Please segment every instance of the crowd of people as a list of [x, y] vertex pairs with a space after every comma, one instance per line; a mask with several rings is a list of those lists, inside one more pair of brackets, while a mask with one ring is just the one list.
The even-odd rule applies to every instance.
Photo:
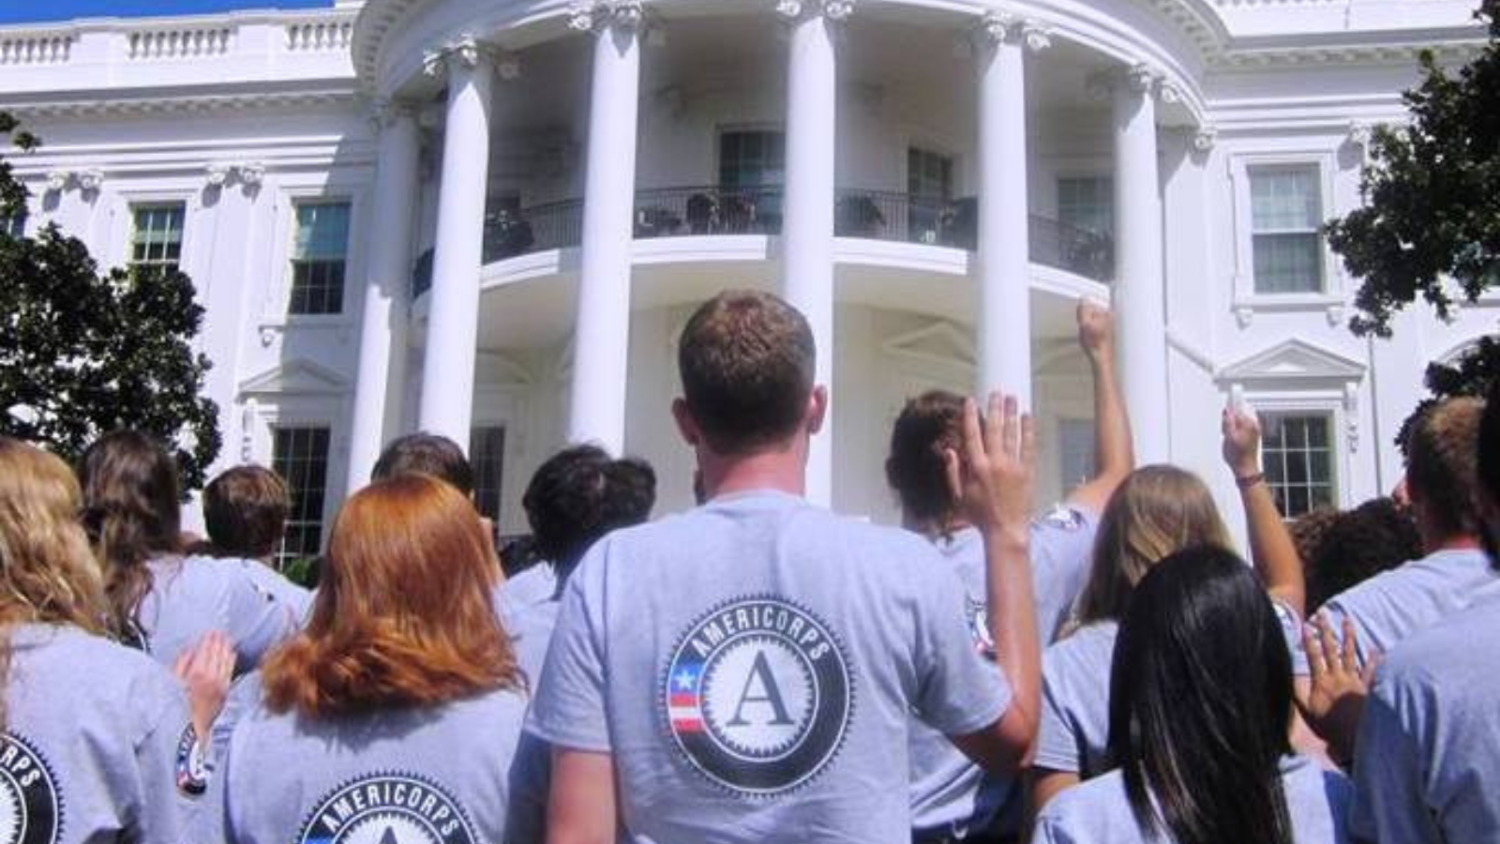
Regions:
[[1500, 841], [1500, 656], [1487, 644], [1500, 627], [1500, 396], [1443, 401], [1411, 424], [1400, 495], [1286, 524], [1262, 472], [1257, 417], [1233, 406], [1221, 418], [1222, 467], [1239, 491], [1248, 541], [1242, 557], [1204, 479], [1184, 466], [1135, 464], [1108, 312], [1086, 301], [1078, 306], [1078, 340], [1093, 373], [1095, 474], [1040, 516], [1034, 494], [1037, 431], [1013, 396], [975, 400], [937, 390], [910, 398], [894, 423], [885, 468], [902, 527], [840, 516], [803, 498], [806, 455], [829, 407], [806, 319], [775, 295], [728, 290], [699, 307], [681, 332], [672, 422], [696, 457], [698, 506], [651, 520], [657, 479], [651, 465], [582, 443], [560, 450], [535, 472], [522, 499], [539, 562], [507, 579], [490, 525], [473, 506], [474, 472], [456, 443], [424, 432], [396, 439], [335, 517], [311, 592], [274, 569], [289, 506], [287, 486], [261, 466], [232, 467], [203, 489], [204, 538], [184, 535], [175, 465], [163, 445], [130, 430], [101, 436], [73, 468], [36, 446], [0, 437], [0, 839], [28, 844], [366, 844], [697, 844], [701, 842], [1131, 842], [1319, 844]]

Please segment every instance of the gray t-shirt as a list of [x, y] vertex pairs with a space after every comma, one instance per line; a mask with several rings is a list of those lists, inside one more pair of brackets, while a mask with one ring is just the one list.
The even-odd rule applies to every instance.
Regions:
[[[1071, 635], [1046, 649], [1043, 656], [1043, 688], [1038, 740], [1034, 761], [1036, 767], [1079, 775], [1084, 780], [1103, 772], [1109, 735], [1110, 682], [1114, 648], [1119, 629], [1116, 621], [1104, 620], [1080, 628]], [[1300, 639], [1303, 620], [1286, 605], [1273, 599], [1271, 603], [1279, 621], [1285, 644], [1290, 653]]]
[[0, 825], [6, 840], [63, 844], [179, 843], [201, 809], [201, 786], [182, 776], [192, 744], [188, 704], [176, 679], [145, 655], [70, 627], [20, 625], [11, 629], [12, 657], [6, 680], [6, 730], [0, 737]]
[[[1019, 831], [1021, 797], [1012, 779], [985, 773], [952, 744], [949, 738], [913, 718], [910, 731], [912, 827], [921, 833], [963, 837], [991, 830]], [[1088, 511], [1061, 506], [1034, 522], [1031, 529], [1031, 554], [1039, 640], [1044, 646], [1067, 616], [1087, 575], [1096, 523]], [[965, 618], [980, 652], [993, 660], [993, 643], [988, 631], [985, 553], [982, 535], [974, 528], [964, 528], [935, 543], [950, 568], [959, 578], [965, 592]]]
[[436, 706], [386, 709], [365, 714], [309, 719], [294, 713], [273, 714], [258, 700], [235, 726], [222, 776], [227, 840], [231, 844], [484, 844], [501, 841], [508, 794], [507, 780], [527, 701], [518, 690], [498, 690]]
[[[551, 746], [530, 732], [522, 734], [509, 775], [510, 793], [504, 839], [509, 844], [541, 844], [545, 839], [546, 813], [551, 771]], [[554, 592], [517, 607], [515, 594], [506, 596], [510, 602], [502, 613], [503, 624], [510, 635], [520, 665], [533, 689], [537, 687], [559, 610], [559, 604]]]
[[[1164, 844], [1172, 840], [1164, 828], [1161, 835], [1148, 837], [1143, 834], [1131, 810], [1122, 772], [1113, 771], [1060, 794], [1046, 805], [1039, 815], [1032, 840], [1033, 844]], [[1324, 770], [1306, 756], [1287, 756], [1282, 760], [1281, 771], [1294, 840], [1300, 844], [1344, 844], [1350, 840], [1346, 819], [1353, 788], [1343, 774]]]
[[1500, 672], [1500, 600], [1491, 595], [1457, 616], [1403, 640], [1384, 660], [1364, 709], [1357, 741], [1354, 775], [1357, 790], [1351, 827], [1362, 839], [1403, 844], [1500, 841], [1500, 701], [1496, 685]]
[[1108, 738], [1110, 674], [1118, 624], [1109, 619], [1084, 626], [1046, 649], [1043, 655], [1043, 689], [1037, 747], [1034, 760], [1035, 767], [1078, 774], [1085, 779], [1103, 771]]
[[503, 582], [500, 588], [500, 595], [517, 606], [526, 606], [551, 600], [557, 595], [558, 580], [555, 568], [551, 563], [543, 561], [534, 564]]
[[611, 534], [592, 548], [568, 583], [528, 729], [555, 746], [614, 754], [624, 824], [631, 834], [665, 842], [908, 842], [911, 830], [908, 801], [889, 799], [908, 790], [907, 724], [912, 710], [945, 735], [968, 734], [996, 723], [1010, 703], [1010, 689], [978, 656], [961, 614], [963, 591], [954, 577], [913, 577], [911, 572], [940, 570], [944, 563], [930, 544], [913, 534], [842, 518], [788, 494], [762, 491], [725, 496], [685, 514]]
[[[1353, 620], [1362, 658], [1368, 659], [1372, 652], [1387, 652], [1405, 638], [1467, 608], [1476, 598], [1500, 592], [1500, 575], [1491, 569], [1487, 556], [1479, 549], [1438, 551], [1380, 574], [1343, 592], [1327, 601], [1321, 609], [1328, 614], [1334, 631], [1341, 631], [1343, 617]], [[1296, 669], [1300, 675], [1307, 675], [1306, 659], [1299, 649]]]
[[285, 575], [258, 561], [246, 559], [234, 559], [255, 585], [281, 605], [291, 618], [295, 626], [299, 628], [306, 622], [311, 608], [313, 595], [311, 591], [292, 582]]
[[270, 649], [297, 631], [301, 619], [295, 610], [255, 583], [240, 560], [193, 556], [185, 558], [164, 558], [149, 562], [154, 582], [140, 603], [138, 617], [146, 639], [148, 653], [169, 669], [182, 651], [196, 644], [208, 632], [218, 630], [229, 635], [237, 654], [235, 673], [240, 674], [254, 669]]

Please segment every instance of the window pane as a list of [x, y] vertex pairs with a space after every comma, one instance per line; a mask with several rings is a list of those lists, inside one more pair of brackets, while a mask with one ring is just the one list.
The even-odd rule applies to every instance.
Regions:
[[952, 159], [942, 154], [914, 147], [908, 150], [908, 193], [915, 197], [928, 199], [947, 200], [952, 196], [951, 176], [952, 172]]
[[27, 218], [26, 212], [23, 212], [13, 216], [0, 216], [0, 232], [13, 238], [19, 238], [24, 237]]
[[1113, 226], [1113, 182], [1109, 177], [1078, 177], [1074, 178], [1061, 178], [1057, 180], [1058, 200], [1058, 219], [1065, 224], [1099, 234], [1111, 234]]
[[1263, 434], [1262, 461], [1267, 482], [1284, 518], [1295, 518], [1317, 507], [1332, 505], [1336, 499], [1336, 493], [1331, 432], [1332, 418], [1329, 414], [1266, 413], [1261, 416]]
[[297, 427], [279, 427], [274, 428], [272, 467], [286, 482], [292, 503], [282, 548], [277, 556], [280, 566], [294, 559], [316, 556], [321, 553], [324, 502], [326, 489], [329, 429], [321, 426]]
[[1320, 237], [1317, 233], [1294, 234], [1258, 234], [1253, 236], [1253, 254], [1256, 291], [1262, 293], [1319, 292], [1323, 288]]
[[288, 306], [289, 314], [334, 314], [341, 313], [349, 235], [350, 206], [346, 203], [306, 203], [297, 206], [292, 263], [292, 280]]
[[725, 132], [720, 135], [720, 182], [726, 188], [757, 187], [782, 184], [784, 180], [784, 135], [779, 131], [758, 130]]
[[1072, 490], [1092, 477], [1095, 470], [1095, 454], [1094, 425], [1091, 419], [1065, 419], [1059, 421], [1060, 478], [1064, 490]]
[[474, 498], [476, 506], [481, 514], [497, 521], [500, 515], [504, 462], [505, 428], [501, 426], [483, 426], [472, 429], [469, 453], [476, 477]]
[[130, 264], [140, 266], [155, 266], [176, 269], [180, 261], [186, 205], [180, 203], [158, 205], [136, 206], [132, 208], [133, 227]]
[[1316, 230], [1321, 222], [1321, 209], [1318, 168], [1313, 166], [1251, 168], [1249, 172], [1251, 190], [1253, 231]]

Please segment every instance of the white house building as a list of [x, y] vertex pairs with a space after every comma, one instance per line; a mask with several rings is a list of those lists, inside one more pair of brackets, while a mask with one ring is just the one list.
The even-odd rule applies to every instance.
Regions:
[[667, 413], [676, 386], [674, 340], [691, 306], [727, 285], [779, 290], [810, 316], [834, 412], [810, 465], [810, 494], [844, 511], [890, 520], [895, 509], [881, 472], [889, 426], [904, 398], [931, 387], [1019, 390], [1039, 416], [1044, 497], [1055, 496], [1089, 472], [1091, 384], [1074, 340], [1073, 303], [1085, 295], [1112, 303], [1123, 348], [1121, 372], [1142, 462], [1171, 460], [1201, 471], [1227, 503], [1234, 491], [1218, 460], [1218, 409], [1231, 397], [1264, 414], [1268, 473], [1288, 515], [1389, 491], [1401, 473], [1390, 438], [1420, 396], [1423, 365], [1458, 354], [1497, 323], [1494, 301], [1465, 308], [1447, 325], [1419, 307], [1398, 318], [1393, 341], [1356, 339], [1345, 326], [1355, 284], [1318, 234], [1319, 223], [1354, 206], [1370, 126], [1404, 120], [1399, 92], [1414, 82], [1419, 49], [1461, 62], [1483, 39], [1469, 2], [1454, 0], [667, 0], [340, 0], [336, 9], [0, 27], [0, 108], [15, 111], [46, 145], [14, 160], [34, 198], [23, 231], [53, 222], [86, 241], [102, 264], [177, 263], [194, 278], [208, 315], [202, 342], [227, 444], [216, 469], [251, 460], [274, 465], [290, 478], [299, 501], [291, 551], [311, 551], [345, 491], [364, 482], [384, 440], [427, 428], [469, 443], [481, 477], [480, 503], [509, 531], [525, 529], [519, 494], [534, 467], [563, 442], [590, 439], [652, 460], [667, 510], [690, 502], [692, 462]]

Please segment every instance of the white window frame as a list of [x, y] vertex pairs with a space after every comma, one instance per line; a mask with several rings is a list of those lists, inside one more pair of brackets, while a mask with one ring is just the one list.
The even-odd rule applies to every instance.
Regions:
[[287, 249], [284, 284], [289, 307], [295, 280], [296, 244], [299, 210], [305, 207], [328, 206], [345, 206], [348, 220], [343, 256], [343, 290], [340, 295], [340, 307], [337, 311], [293, 314], [288, 310], [288, 317], [321, 316], [342, 316], [350, 309], [351, 302], [349, 278], [354, 248], [354, 233], [353, 229], [355, 209], [352, 200], [342, 196], [331, 196], [324, 198], [300, 198], [292, 201], [290, 233], [292, 240]]
[[1334, 501], [1332, 506], [1342, 509], [1353, 506], [1350, 482], [1354, 475], [1353, 452], [1357, 443], [1357, 424], [1351, 426], [1351, 420], [1357, 423], [1357, 389], [1352, 385], [1344, 391], [1327, 389], [1309, 390], [1258, 390], [1252, 393], [1237, 386], [1231, 390], [1230, 401], [1255, 414], [1326, 415], [1330, 420]]
[[[201, 187], [194, 189], [119, 190], [112, 195], [109, 206], [111, 219], [109, 224], [108, 247], [104, 254], [113, 257], [112, 266], [124, 268], [131, 265], [132, 259], [136, 207], [181, 204], [184, 210], [182, 240], [178, 269], [193, 279], [197, 288], [202, 291], [207, 280], [207, 260], [200, 260], [198, 242], [207, 219], [201, 200]], [[211, 238], [204, 243], [211, 243]]]
[[1061, 187], [1063, 181], [1103, 180], [1111, 183], [1110, 204], [1111, 231], [1103, 235], [1113, 239], [1118, 225], [1113, 204], [1113, 185], [1117, 174], [1107, 169], [1097, 171], [1075, 170], [1058, 171], [1051, 174], [1052, 204], [1052, 218], [1058, 222], [1063, 224], [1061, 209], [1062, 192]]
[[348, 419], [343, 407], [346, 398], [341, 395], [294, 395], [275, 393], [265, 393], [242, 398], [239, 408], [244, 415], [242, 461], [272, 468], [274, 455], [274, 430], [279, 427], [326, 427], [329, 431], [329, 448], [323, 507], [321, 518], [322, 529], [321, 544], [326, 545], [333, 519], [347, 494], [345, 489], [349, 458]]
[[1322, 222], [1338, 216], [1334, 179], [1337, 172], [1336, 150], [1319, 149], [1268, 153], [1235, 153], [1227, 156], [1233, 213], [1234, 270], [1231, 307], [1241, 327], [1248, 327], [1258, 311], [1325, 311], [1330, 325], [1342, 322], [1347, 283], [1341, 263], [1320, 231], [1319, 238], [1324, 289], [1318, 292], [1296, 293], [1260, 293], [1255, 289], [1253, 221], [1250, 173], [1253, 168], [1301, 166], [1317, 168]]
[[[274, 217], [268, 273], [259, 328], [264, 338], [287, 328], [298, 327], [346, 328], [355, 325], [362, 308], [367, 268], [365, 250], [358, 247], [368, 241], [368, 187], [362, 184], [311, 181], [307, 182], [280, 183], [275, 186]], [[347, 202], [350, 208], [349, 248], [346, 258], [342, 312], [334, 314], [289, 314], [297, 205], [307, 203], [332, 203]]]
[[[1331, 490], [1332, 499], [1324, 505], [1309, 506], [1307, 513], [1322, 506], [1341, 508], [1345, 506], [1345, 496], [1343, 492], [1343, 479], [1345, 472], [1340, 465], [1339, 426], [1338, 409], [1309, 409], [1303, 408], [1283, 409], [1260, 408], [1256, 411], [1258, 415], [1270, 415], [1287, 417], [1322, 418], [1327, 420], [1330, 453], [1329, 468], [1332, 475], [1329, 485]], [[1265, 426], [1262, 424], [1261, 454], [1258, 456], [1269, 487], [1271, 479], [1267, 457], [1264, 430]], [[1283, 518], [1296, 518], [1306, 513], [1292, 515], [1283, 512]]]

